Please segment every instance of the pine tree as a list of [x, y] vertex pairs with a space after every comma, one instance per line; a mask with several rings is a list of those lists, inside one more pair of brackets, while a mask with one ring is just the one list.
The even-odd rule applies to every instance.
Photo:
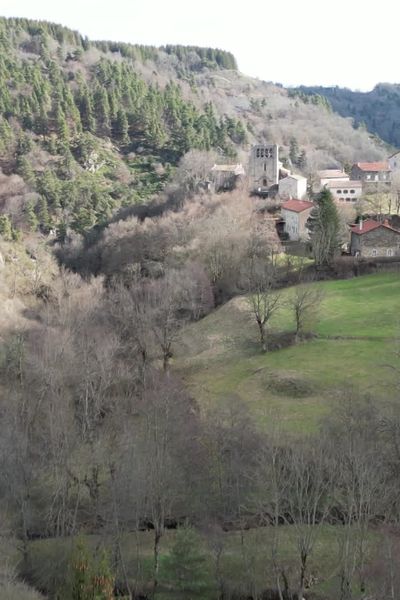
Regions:
[[31, 163], [26, 156], [19, 156], [17, 162], [17, 172], [24, 180], [27, 185], [32, 189], [34, 189], [36, 184], [36, 178]]
[[13, 228], [11, 222], [11, 221], [8, 215], [0, 215], [0, 235], [3, 239], [7, 241], [11, 241], [13, 238]]
[[51, 226], [51, 220], [49, 214], [47, 202], [45, 196], [40, 196], [36, 208], [36, 212], [41, 230], [45, 233], [49, 233]]
[[128, 129], [129, 129], [127, 116], [125, 111], [122, 107], [118, 111], [116, 119], [114, 126], [114, 134], [116, 138], [124, 144], [129, 143]]
[[92, 600], [93, 596], [91, 587], [91, 576], [89, 559], [89, 555], [87, 549], [81, 540], [79, 541], [73, 553], [71, 564], [72, 570], [70, 586], [70, 596], [71, 600]]
[[340, 222], [339, 215], [334, 201], [330, 191], [324, 188], [320, 194], [316, 202], [316, 206], [313, 208], [307, 221], [306, 226], [309, 231], [311, 244], [316, 267], [318, 268], [331, 265], [332, 261], [340, 248]]
[[93, 570], [92, 580], [93, 592], [93, 597], [97, 600], [114, 600], [114, 578], [111, 571], [108, 558], [106, 553], [103, 549], [100, 560]]
[[59, 137], [62, 141], [67, 141], [69, 137], [69, 131], [65, 115], [60, 105], [58, 105], [56, 114], [57, 132], [57, 133]]
[[51, 209], [56, 210], [60, 208], [60, 183], [54, 173], [50, 170], [46, 170], [42, 176], [39, 182], [39, 190], [42, 195], [46, 198], [47, 204]]
[[303, 172], [307, 166], [307, 159], [305, 150], [302, 150], [298, 158], [297, 166], [298, 166]]
[[25, 211], [26, 219], [29, 225], [31, 231], [36, 232], [39, 225], [39, 222], [37, 217], [35, 213], [34, 205], [32, 201], [30, 201], [26, 204], [25, 209]]
[[185, 526], [178, 529], [176, 533], [174, 544], [169, 555], [164, 558], [162, 565], [162, 571], [166, 580], [171, 581], [176, 589], [180, 591], [189, 591], [198, 592], [202, 590], [206, 587], [207, 576], [205, 555], [201, 549], [201, 539], [194, 529], [189, 526]]
[[293, 165], [297, 165], [298, 163], [299, 153], [299, 149], [297, 141], [294, 137], [290, 141], [290, 145], [289, 156], [290, 160]]

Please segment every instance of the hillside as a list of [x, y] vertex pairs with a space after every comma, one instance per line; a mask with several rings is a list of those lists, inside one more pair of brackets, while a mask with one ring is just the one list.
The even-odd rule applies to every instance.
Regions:
[[[397, 273], [359, 277], [351, 280], [312, 284], [324, 294], [314, 326], [316, 338], [300, 344], [287, 346], [286, 334], [294, 330], [293, 315], [285, 304], [272, 322], [270, 334], [274, 345], [282, 348], [260, 356], [256, 324], [244, 297], [235, 298], [201, 321], [186, 329], [183, 333], [175, 366], [204, 410], [214, 409], [234, 398], [244, 402], [259, 422], [269, 427], [273, 421], [279, 424], [280, 429], [292, 432], [312, 432], [317, 429], [323, 416], [328, 414], [345, 390], [353, 388], [372, 395], [382, 403], [395, 392], [391, 386], [394, 374], [388, 365], [394, 363], [399, 333], [397, 313], [400, 284]], [[292, 296], [293, 288], [282, 291], [285, 302]]]
[[[245, 184], [218, 194], [204, 184], [214, 162], [242, 161], [246, 165], [251, 144], [263, 140], [280, 144], [282, 161], [310, 175], [318, 168], [386, 156], [387, 144], [333, 112], [322, 95], [296, 96], [279, 86], [240, 74], [233, 55], [219, 49], [172, 46], [157, 48], [88, 39], [57, 24], [0, 18], [0, 304], [0, 573], [0, 597], [55, 600], [77, 598], [271, 600], [289, 598], [356, 600], [367, 595], [372, 600], [400, 597], [400, 579], [391, 559], [399, 554], [400, 501], [398, 496], [400, 409], [392, 384], [398, 381], [395, 361], [399, 287], [397, 272], [309, 284], [313, 299], [295, 336], [291, 300], [305, 288], [294, 284], [315, 277], [354, 273], [353, 264], [336, 262], [315, 270], [312, 259], [284, 254], [269, 201], [251, 197]], [[269, 351], [262, 353], [255, 323], [249, 316], [248, 298], [258, 298], [259, 306], [275, 311], [267, 324]]]
[[354, 121], [356, 127], [365, 128], [396, 148], [400, 147], [400, 84], [379, 83], [370, 92], [361, 92], [339, 87], [301, 86], [297, 90], [302, 94], [313, 96], [317, 94], [325, 98], [330, 104], [333, 110], [344, 117], [351, 117]]
[[316, 97], [308, 105], [293, 98], [282, 88], [247, 77], [237, 71], [234, 58], [228, 53], [211, 49], [169, 46], [156, 48], [109, 42], [93, 42], [61, 26], [42, 22], [1, 18], [0, 23], [0, 167], [3, 172], [1, 183], [0, 208], [3, 218], [0, 227], [4, 235], [12, 236], [12, 230], [56, 232], [59, 240], [63, 240], [69, 231], [86, 234], [95, 226], [104, 223], [119, 208], [146, 201], [157, 196], [171, 180], [181, 157], [191, 149], [217, 152], [217, 160], [228, 161], [236, 157], [246, 163], [250, 143], [263, 139], [282, 145], [283, 160], [288, 161], [290, 143], [296, 142], [299, 153], [303, 152], [302, 169], [308, 172], [320, 167], [361, 159], [377, 159], [385, 155], [383, 144], [363, 130], [355, 130], [349, 121], [330, 112], [326, 104]]

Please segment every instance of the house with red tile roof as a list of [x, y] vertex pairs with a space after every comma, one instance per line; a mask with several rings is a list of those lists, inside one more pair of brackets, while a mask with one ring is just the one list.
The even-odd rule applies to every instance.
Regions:
[[288, 235], [290, 240], [296, 241], [301, 240], [305, 240], [309, 237], [306, 225], [307, 220], [314, 205], [311, 201], [293, 199], [295, 200], [289, 200], [283, 203], [281, 207], [281, 213], [284, 224], [284, 230]]
[[400, 256], [400, 230], [393, 228], [387, 220], [381, 222], [371, 219], [366, 220], [360, 220], [360, 222], [351, 226], [351, 232], [350, 253], [354, 256], [367, 257]]
[[382, 161], [380, 162], [358, 162], [353, 165], [351, 171], [351, 180], [358, 180], [363, 182], [363, 187], [366, 187], [368, 192], [377, 187], [377, 184], [383, 184], [385, 187], [390, 188], [391, 178], [391, 169], [388, 161]]

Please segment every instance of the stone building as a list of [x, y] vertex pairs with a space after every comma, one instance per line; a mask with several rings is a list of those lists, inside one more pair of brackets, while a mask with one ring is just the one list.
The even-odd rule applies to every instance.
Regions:
[[334, 181], [339, 182], [349, 181], [350, 178], [349, 175], [340, 169], [326, 169], [324, 170], [318, 171], [316, 180], [313, 185], [313, 192], [317, 193], [322, 190], [323, 187], [329, 183]]
[[388, 161], [390, 168], [392, 172], [400, 171], [400, 151], [396, 151], [395, 153], [390, 156], [389, 155]]
[[363, 187], [364, 191], [369, 192], [375, 191], [379, 183], [381, 188], [390, 188], [391, 176], [391, 170], [389, 162], [383, 161], [381, 162], [361, 162], [353, 164], [351, 171], [351, 180], [358, 180], [363, 182]]
[[307, 192], [307, 179], [300, 175], [290, 174], [279, 181], [279, 194], [280, 198], [285, 199], [302, 199], [306, 196]]
[[215, 164], [211, 169], [211, 180], [215, 191], [225, 191], [234, 189], [239, 179], [245, 175], [245, 171], [242, 164]]
[[251, 192], [263, 196], [267, 196], [271, 187], [277, 185], [279, 181], [279, 172], [281, 165], [279, 158], [279, 146], [275, 144], [273, 145], [260, 144], [252, 146], [249, 164], [249, 183]]
[[309, 217], [314, 204], [311, 202], [303, 200], [289, 200], [282, 204], [281, 211], [282, 218], [284, 222], [284, 230], [288, 235], [290, 240], [296, 241], [308, 239], [309, 235], [306, 225], [307, 220]]
[[345, 181], [339, 180], [330, 180], [325, 186], [332, 194], [333, 198], [336, 202], [350, 204], [354, 204], [361, 199], [362, 195], [362, 181], [353, 181], [349, 180]]
[[385, 256], [390, 257], [400, 255], [400, 231], [391, 227], [387, 220], [382, 223], [374, 220], [370, 219], [369, 220], [361, 221], [357, 224], [351, 226], [351, 233], [350, 252], [352, 256], [371, 257]]

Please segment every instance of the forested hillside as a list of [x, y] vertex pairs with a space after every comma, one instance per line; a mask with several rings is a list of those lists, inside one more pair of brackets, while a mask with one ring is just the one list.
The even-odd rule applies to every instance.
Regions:
[[314, 86], [310, 87], [302, 86], [297, 90], [308, 96], [317, 94], [325, 98], [330, 104], [333, 110], [343, 116], [353, 118], [356, 127], [365, 128], [397, 148], [400, 147], [400, 85], [396, 84], [380, 83], [369, 92], [361, 92], [339, 87], [328, 87]]
[[0, 166], [3, 172], [1, 205], [3, 235], [15, 236], [20, 229], [45, 232], [55, 229], [61, 241], [69, 229], [81, 233], [87, 232], [95, 225], [103, 223], [120, 207], [146, 201], [162, 191], [182, 156], [191, 149], [216, 150], [220, 161], [225, 162], [237, 156], [246, 162], [249, 142], [262, 139], [281, 144], [289, 161], [289, 147], [299, 152], [293, 158], [306, 171], [321, 166], [360, 159], [378, 158], [383, 155], [383, 146], [362, 130], [355, 131], [350, 123], [332, 114], [323, 102], [304, 103], [291, 99], [283, 89], [248, 78], [237, 72], [234, 57], [220, 50], [170, 46], [159, 49], [112, 42], [92, 42], [77, 33], [57, 25], [20, 19], [0, 19]]
[[[0, 597], [10, 600], [113, 600], [278, 600], [301, 598], [353, 600], [399, 597], [400, 581], [397, 573], [399, 506], [397, 478], [399, 474], [397, 380], [392, 322], [397, 313], [398, 279], [395, 274], [322, 287], [309, 282], [317, 274], [352, 274], [362, 266], [335, 260], [339, 244], [338, 219], [326, 259], [314, 268], [312, 259], [284, 254], [268, 201], [250, 197], [245, 184], [229, 192], [215, 193], [204, 184], [214, 162], [242, 161], [246, 167], [251, 143], [263, 140], [280, 145], [282, 162], [308, 175], [318, 168], [383, 157], [388, 149], [379, 139], [334, 113], [322, 95], [294, 97], [281, 87], [241, 75], [232, 55], [222, 50], [174, 46], [159, 48], [89, 40], [61, 26], [19, 19], [0, 19], [0, 580]], [[382, 360], [393, 366], [392, 379], [382, 382]], [[327, 224], [321, 216], [314, 239], [322, 239]], [[363, 393], [377, 384], [381, 389], [372, 402]], [[357, 389], [358, 366], [364, 374], [363, 387]], [[359, 311], [359, 299], [367, 297], [364, 311]]]

